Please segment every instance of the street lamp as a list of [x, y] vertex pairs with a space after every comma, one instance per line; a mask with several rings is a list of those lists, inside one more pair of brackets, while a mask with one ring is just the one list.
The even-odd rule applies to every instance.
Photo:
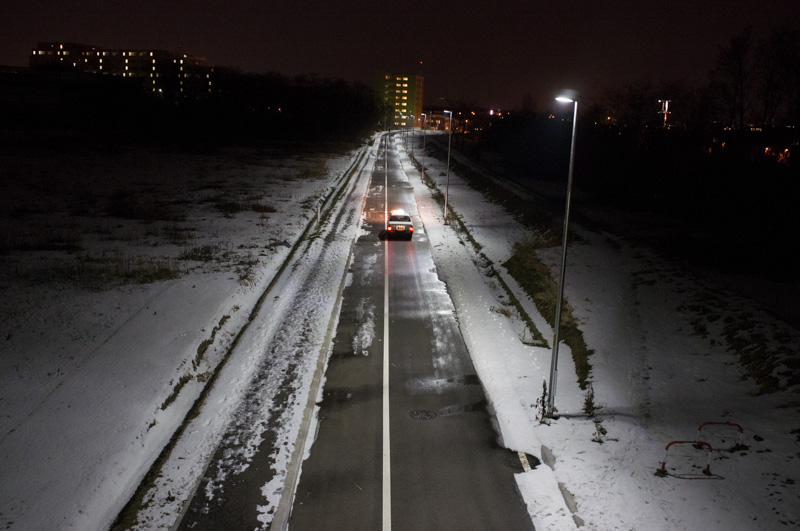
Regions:
[[447, 208], [448, 204], [449, 182], [450, 164], [451, 146], [452, 142], [453, 122], [453, 111], [444, 110], [443, 113], [450, 113], [449, 122], [449, 130], [448, 153], [447, 165], [446, 182], [446, 186], [444, 208], [444, 224], [447, 224]]
[[556, 97], [556, 101], [563, 103], [573, 103], [573, 121], [567, 189], [563, 231], [561, 268], [559, 280], [555, 319], [554, 332], [553, 352], [551, 362], [549, 393], [545, 415], [552, 418], [554, 411], [554, 400], [557, 383], [557, 371], [559, 343], [559, 334], [565, 275], [569, 214], [573, 176], [576, 126], [578, 102], [575, 94], [570, 90]]
[[414, 128], [416, 117], [414, 114], [411, 114], [411, 157], [413, 161], [414, 152], [413, 148], [414, 136]]
[[427, 113], [420, 113], [423, 118], [422, 126], [423, 134], [422, 160], [421, 169], [421, 181], [425, 182], [424, 181], [425, 161], [425, 149], [426, 133], [425, 131], [426, 127]]
[[383, 138], [384, 142], [385, 176], [385, 181], [384, 185], [385, 197], [384, 196], [385, 210], [384, 221], [385, 225], [384, 230], [386, 230], [388, 225], [388, 163], [388, 142], [389, 136], [385, 134]]

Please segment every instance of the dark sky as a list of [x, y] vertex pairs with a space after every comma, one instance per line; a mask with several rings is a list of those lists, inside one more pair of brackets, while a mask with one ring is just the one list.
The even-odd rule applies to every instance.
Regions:
[[513, 0], [397, 0], [390, 2], [358, 0], [139, 0], [8, 0], [0, 9], [0, 65], [27, 66], [29, 54], [38, 41], [72, 41], [110, 48], [183, 49], [207, 58], [211, 63], [259, 73], [274, 71], [290, 76], [310, 73], [373, 85], [377, 72], [422, 73], [426, 81], [425, 105], [435, 105], [446, 97], [497, 108], [518, 106], [527, 92], [544, 104], [561, 88], [574, 88], [588, 97], [631, 81], [673, 79], [704, 81], [721, 47], [751, 24], [758, 39], [767, 35], [771, 29], [787, 24], [800, 25], [800, 0], [659, 0]]

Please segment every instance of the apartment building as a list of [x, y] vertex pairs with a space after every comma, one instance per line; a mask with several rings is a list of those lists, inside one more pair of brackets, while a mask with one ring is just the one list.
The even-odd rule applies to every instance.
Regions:
[[379, 98], [394, 111], [394, 115], [388, 118], [388, 127], [406, 127], [411, 126], [420, 127], [422, 122], [424, 83], [424, 78], [420, 76], [385, 73], [378, 76], [376, 93]]
[[212, 91], [213, 69], [205, 58], [199, 57], [185, 51], [112, 49], [77, 43], [63, 42], [39, 42], [36, 49], [32, 50], [29, 63], [32, 69], [43, 68], [73, 69], [84, 72], [130, 78], [140, 81], [145, 89], [158, 95], [192, 99], [202, 98]]

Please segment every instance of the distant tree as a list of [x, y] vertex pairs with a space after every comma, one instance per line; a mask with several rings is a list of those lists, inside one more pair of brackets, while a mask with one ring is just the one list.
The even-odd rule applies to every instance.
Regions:
[[792, 29], [787, 28], [781, 31], [783, 35], [781, 40], [786, 47], [781, 55], [781, 68], [783, 68], [786, 75], [785, 83], [785, 121], [786, 125], [800, 126], [800, 28], [796, 27]]
[[747, 28], [739, 35], [732, 38], [728, 46], [720, 50], [717, 60], [716, 68], [712, 74], [713, 79], [719, 88], [725, 111], [724, 122], [733, 129], [742, 129], [747, 123], [748, 115], [751, 109], [751, 102], [753, 82], [753, 63], [754, 47], [751, 27]]
[[523, 94], [522, 102], [520, 109], [522, 112], [526, 112], [530, 113], [535, 112], [539, 109], [538, 101], [533, 98], [530, 92]]
[[616, 127], [636, 144], [642, 144], [644, 132], [647, 127], [655, 126], [658, 122], [657, 105], [658, 96], [649, 82], [628, 83], [622, 89], [607, 92], [604, 99], [604, 106], [607, 111], [608, 125]]
[[791, 43], [787, 42], [788, 33], [784, 31], [778, 30], [772, 32], [768, 39], [760, 42], [756, 50], [757, 93], [758, 101], [757, 114], [758, 123], [765, 127], [774, 126], [780, 109], [785, 100], [788, 77], [788, 73], [785, 67], [785, 56]]

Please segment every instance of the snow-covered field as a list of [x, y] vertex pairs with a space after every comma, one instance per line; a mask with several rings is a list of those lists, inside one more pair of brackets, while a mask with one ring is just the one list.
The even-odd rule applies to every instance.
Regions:
[[[109, 525], [180, 422], [294, 244], [311, 221], [314, 206], [357, 159], [357, 153], [304, 156], [234, 149], [206, 155], [131, 151], [120, 153], [29, 151], [1, 152], [0, 332], [0, 525], [8, 529], [103, 529]], [[792, 529], [800, 526], [800, 496], [794, 483], [800, 479], [800, 388], [788, 382], [791, 360], [797, 360], [798, 332], [760, 308], [617, 236], [578, 229], [583, 239], [569, 250], [565, 292], [593, 354], [591, 382], [597, 411], [592, 419], [582, 411], [587, 392], [579, 390], [568, 348], [561, 348], [556, 420], [541, 425], [535, 405], [549, 372], [550, 349], [525, 345], [520, 321], [497, 310], [508, 306], [495, 280], [486, 276], [472, 250], [442, 221], [440, 209], [410, 163], [405, 164], [441, 279], [447, 282], [469, 350], [494, 408], [505, 445], [543, 461], [534, 470], [516, 476], [537, 530], [575, 529], [576, 522], [596, 530]], [[514, 242], [527, 237], [523, 227], [450, 174], [449, 200], [546, 338], [553, 332], [502, 267]], [[202, 473], [176, 452], [169, 474], [182, 487], [156, 492], [143, 528], [169, 528], [180, 512], [181, 497]], [[270, 299], [274, 306], [228, 362], [225, 379], [233, 385], [253, 372], [257, 348], [276, 334], [282, 301]], [[774, 358], [779, 391], [758, 395], [759, 385], [745, 377], [738, 353], [754, 345], [756, 355]], [[701, 438], [714, 448], [706, 476], [708, 451], [675, 444], [666, 458], [667, 477], [656, 477], [670, 440], [696, 440], [699, 424], [709, 421], [741, 424], [743, 449], [731, 453], [740, 433], [729, 425], [704, 426]], [[269, 524], [281, 479], [264, 487], [264, 524]], [[222, 436], [211, 415], [194, 426], [200, 441], [206, 428]], [[541, 250], [541, 258], [557, 272], [560, 248]], [[428, 157], [428, 174], [444, 185], [440, 162]], [[346, 262], [347, 239], [358, 232], [356, 222], [344, 236], [336, 259]], [[210, 397], [221, 411], [235, 409], [235, 397]]]
[[[294, 154], [248, 150], [227, 150], [205, 155], [132, 150], [116, 153], [21, 150], [2, 153], [3, 248], [0, 281], [0, 321], [2, 328], [0, 385], [0, 524], [7, 529], [102, 529], [108, 527], [176, 429], [272, 279], [307, 226], [314, 223], [315, 206], [356, 161], [356, 152], [341, 154]], [[300, 288], [287, 281], [264, 304], [259, 328], [273, 330], [275, 317], [285, 314], [283, 299]], [[241, 355], [232, 378], [244, 379], [253, 367], [260, 335], [257, 330]], [[232, 387], [215, 407], [224, 430], [224, 410], [237, 407]], [[220, 435], [209, 425], [199, 437], [212, 449]], [[198, 470], [183, 467], [189, 483]], [[141, 283], [155, 275], [162, 280]]]

